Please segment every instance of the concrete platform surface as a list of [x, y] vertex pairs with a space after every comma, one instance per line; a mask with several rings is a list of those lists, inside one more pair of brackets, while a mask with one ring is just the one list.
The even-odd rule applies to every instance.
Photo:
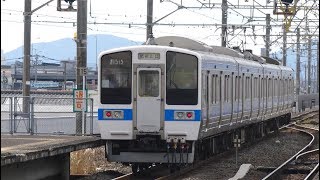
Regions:
[[98, 147], [104, 145], [99, 137], [83, 136], [74, 136], [52, 135], [5, 135], [1, 134], [1, 166], [10, 164], [18, 162], [23, 162], [37, 159], [61, 154], [88, 148]]

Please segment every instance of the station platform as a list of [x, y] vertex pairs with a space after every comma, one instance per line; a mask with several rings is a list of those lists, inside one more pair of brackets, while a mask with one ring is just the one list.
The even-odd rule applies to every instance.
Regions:
[[75, 136], [53, 135], [7, 135], [1, 134], [1, 179], [51, 179], [69, 179], [70, 167], [70, 152], [90, 148], [102, 146], [103, 144], [99, 137], [85, 136]]

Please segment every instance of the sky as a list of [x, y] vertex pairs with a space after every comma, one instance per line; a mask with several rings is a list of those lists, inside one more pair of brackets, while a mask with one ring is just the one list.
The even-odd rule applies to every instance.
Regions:
[[[133, 25], [146, 23], [147, 5], [147, 0], [128, 0], [124, 1], [116, 0], [88, 0], [88, 34], [107, 34], [127, 38], [133, 41], [146, 41], [146, 27], [143, 25]], [[170, 26], [158, 25], [153, 27], [153, 33], [155, 37], [168, 36], [182, 36], [201, 41], [209, 45], [221, 45], [221, 39], [220, 37], [221, 29], [219, 25], [213, 25], [209, 26], [205, 24], [221, 24], [221, 9], [212, 8], [212, 9], [197, 8], [195, 9], [181, 9], [158, 22], [163, 23], [170, 24]], [[43, 42], [47, 42], [64, 38], [73, 38], [76, 28], [77, 12], [60, 12], [56, 10], [56, 0], [33, 13], [32, 17], [31, 40], [32, 43]], [[5, 53], [15, 49], [23, 45], [23, 37], [24, 33], [23, 22], [23, 18], [24, 0], [19, 0], [19, 4], [16, 0], [3, 0], [1, 3], [1, 48]], [[254, 54], [260, 55], [260, 49], [265, 47], [263, 36], [266, 32], [265, 27], [259, 26], [250, 26], [245, 31], [242, 29], [237, 29], [233, 32], [238, 36], [228, 36], [229, 46], [235, 46], [243, 44], [246, 49], [252, 49]], [[248, 23], [248, 19], [242, 16], [251, 16], [257, 17], [255, 24], [265, 24], [265, 13], [270, 13], [273, 20], [274, 21], [283, 17], [273, 15], [271, 10], [266, 10], [262, 12], [255, 10], [235, 10], [228, 9], [228, 24], [241, 24]], [[154, 0], [153, 5], [153, 21], [158, 20], [178, 8], [174, 3], [180, 3], [180, 0]], [[267, 4], [267, 0], [229, 0], [229, 2], [235, 5], [240, 1], [242, 5], [257, 3]], [[187, 0], [183, 2], [185, 6], [193, 6], [202, 7], [199, 2], [209, 2], [204, 0]], [[46, 0], [32, 0], [32, 10], [48, 1]], [[282, 32], [281, 27], [273, 26], [271, 32], [274, 36]], [[278, 43], [271, 45], [272, 52], [280, 49], [281, 43], [281, 38]], [[94, 22], [99, 23], [124, 23], [127, 25], [101, 24], [94, 24]], [[190, 25], [180, 26], [177, 24], [199, 24], [199, 26], [194, 26]], [[253, 34], [253, 32], [258, 35], [256, 37], [248, 36], [248, 34]], [[278, 37], [271, 37], [271, 41], [276, 40]], [[221, 0], [211, 0], [211, 2], [221, 2]], [[66, 7], [66, 3], [62, 0], [63, 7]], [[288, 41], [294, 41], [294, 39], [288, 37]], [[127, 23], [134, 23], [130, 27]], [[303, 17], [300, 12], [297, 16]], [[280, 20], [279, 22], [271, 24], [281, 24]]]

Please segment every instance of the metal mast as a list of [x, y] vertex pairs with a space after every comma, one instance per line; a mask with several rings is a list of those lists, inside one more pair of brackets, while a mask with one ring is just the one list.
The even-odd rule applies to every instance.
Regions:
[[[77, 6], [78, 4], [77, 13], [77, 40], [76, 38], [77, 46], [77, 73], [76, 77], [77, 89], [82, 89], [84, 80], [82, 78], [83, 69], [87, 67], [87, 0], [77, 0]], [[77, 112], [76, 115], [76, 133], [81, 135], [82, 131], [82, 112]], [[84, 117], [83, 121], [85, 121], [85, 115]], [[86, 105], [87, 104], [83, 102], [83, 104], [85, 104]]]
[[221, 37], [221, 45], [222, 47], [226, 47], [227, 35], [227, 13], [228, 7], [227, 0], [222, 0], [222, 7], [221, 5], [222, 11], [222, 22]]
[[23, 96], [26, 98], [23, 98], [23, 111], [24, 113], [28, 113], [29, 111], [29, 99], [25, 97], [31, 96], [30, 95], [30, 56], [31, 36], [31, 0], [25, 0], [25, 4], [24, 11], [23, 16], [24, 14], [24, 53], [23, 72], [23, 86], [22, 84], [23, 92]]
[[296, 65], [296, 94], [299, 95], [300, 91], [300, 71], [301, 73], [300, 64], [300, 30], [301, 29], [297, 28], [297, 42], [296, 57], [296, 62], [297, 60]]

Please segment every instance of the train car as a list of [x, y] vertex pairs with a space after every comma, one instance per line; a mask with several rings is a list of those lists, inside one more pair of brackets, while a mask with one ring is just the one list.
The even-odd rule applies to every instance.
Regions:
[[98, 82], [99, 98], [98, 121], [101, 137], [106, 142], [106, 156], [109, 161], [115, 161], [132, 165], [133, 172], [152, 163], [160, 163], [177, 164], [192, 163], [196, 160], [225, 150], [232, 146], [233, 138], [237, 133], [243, 142], [247, 141], [253, 137], [262, 136], [269, 131], [277, 129], [281, 125], [288, 123], [293, 101], [293, 70], [279, 65], [269, 64], [262, 57], [248, 56], [234, 50], [225, 48], [208, 46], [203, 43], [180, 37], [162, 37], [154, 39], [157, 45], [144, 45], [119, 48], [102, 52], [99, 56], [98, 71]]

